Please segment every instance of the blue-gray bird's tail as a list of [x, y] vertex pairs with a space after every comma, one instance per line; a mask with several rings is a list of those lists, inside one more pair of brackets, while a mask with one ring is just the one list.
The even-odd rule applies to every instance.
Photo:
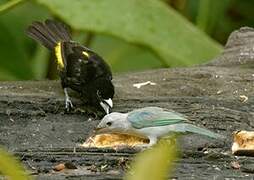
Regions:
[[220, 139], [224, 139], [225, 137], [219, 134], [213, 132], [204, 128], [198, 127], [194, 125], [190, 124], [185, 124], [184, 128], [186, 132], [194, 133], [210, 137], [211, 138]]

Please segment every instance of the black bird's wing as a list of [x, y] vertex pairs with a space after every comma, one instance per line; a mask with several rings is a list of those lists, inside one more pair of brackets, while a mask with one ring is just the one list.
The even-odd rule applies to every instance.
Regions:
[[69, 80], [69, 84], [72, 86], [77, 86], [76, 87], [72, 87], [77, 90], [81, 90], [76, 88], [83, 88], [82, 84], [86, 85], [93, 81], [99, 77], [105, 77], [109, 79], [110, 81], [112, 78], [112, 74], [110, 68], [102, 58], [98, 55], [89, 49], [77, 43], [73, 42], [64, 42], [60, 43], [62, 44], [61, 48], [62, 56], [65, 60], [67, 63], [64, 74]]

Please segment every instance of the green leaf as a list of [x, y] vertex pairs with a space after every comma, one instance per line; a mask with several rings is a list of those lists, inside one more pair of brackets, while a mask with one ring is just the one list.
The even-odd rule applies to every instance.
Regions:
[[150, 149], [147, 150], [137, 155], [132, 164], [130, 170], [126, 175], [124, 179], [127, 180], [159, 180], [163, 180], [168, 179], [169, 174], [172, 173], [172, 172], [174, 168], [173, 164], [175, 160], [177, 160], [178, 156], [177, 147], [175, 143], [175, 140], [176, 136], [172, 136], [174, 137], [168, 137], [164, 139], [163, 139], [157, 144]]
[[35, 54], [33, 58], [32, 66], [33, 68], [34, 78], [38, 80], [41, 79], [45, 79], [47, 75], [49, 63], [49, 52], [46, 48], [42, 46], [38, 46], [35, 52]]
[[0, 22], [0, 37], [1, 41], [0, 46], [0, 66], [3, 71], [0, 75], [0, 79], [3, 80], [26, 79], [34, 79], [35, 77], [34, 67], [34, 63], [32, 58], [34, 53], [35, 48], [35, 43], [25, 34], [25, 30], [29, 24], [33, 21], [37, 19], [44, 19], [48, 17], [47, 11], [36, 4], [28, 3], [29, 2], [22, 4], [10, 10], [1, 15]]
[[5, 12], [21, 3], [25, 1], [23, 0], [13, 0], [9, 1], [5, 3], [0, 5], [0, 13], [1, 13]]
[[120, 72], [133, 71], [142, 70], [146, 69], [159, 68], [163, 67], [163, 64], [158, 60], [159, 58], [152, 53], [148, 49], [140, 47], [112, 37], [106, 36], [98, 35], [94, 37], [94, 38], [91, 45], [91, 48], [101, 55], [111, 66], [113, 72]]
[[0, 66], [0, 81], [11, 80], [18, 80], [18, 78], [12, 73], [8, 71], [4, 68], [1, 68]]
[[230, 0], [219, 1], [209, 0], [199, 0], [199, 7], [197, 16], [196, 21], [197, 26], [202, 30], [210, 34], [213, 32], [218, 22], [220, 22], [224, 15], [230, 3]]
[[[31, 177], [30, 177], [26, 174], [25, 169], [21, 166], [20, 162], [19, 162], [11, 155], [5, 151], [1, 149], [0, 150], [0, 172], [1, 174], [6, 176], [7, 178], [6, 179], [15, 180], [28, 180], [33, 178]], [[5, 179], [1, 176], [1, 179]]]
[[[27, 71], [26, 68], [30, 66], [25, 53], [24, 48], [22, 45], [22, 41], [14, 34], [11, 32], [10, 27], [6, 26], [2, 20], [0, 20], [0, 27], [1, 31], [0, 36], [1, 41], [0, 46], [0, 57], [1, 59], [0, 64], [1, 68], [6, 70], [5, 71], [9, 74], [13, 74], [14, 77], [18, 77], [26, 79], [33, 75], [32, 74], [32, 73], [29, 67]], [[14, 25], [11, 27], [14, 28], [18, 26]]]
[[114, 0], [88, 0], [84, 1], [78, 0], [74, 1], [66, 0], [38, 0], [36, 1], [46, 6], [56, 15], [76, 29], [96, 32], [115, 36], [129, 42], [145, 46], [154, 51], [160, 58], [161, 62], [165, 67], [169, 66], [190, 65], [194, 63], [200, 63], [212, 58], [218, 54], [221, 50], [221, 46], [219, 45], [195, 27], [175, 11], [162, 2], [153, 0], [130, 0], [126, 1]]

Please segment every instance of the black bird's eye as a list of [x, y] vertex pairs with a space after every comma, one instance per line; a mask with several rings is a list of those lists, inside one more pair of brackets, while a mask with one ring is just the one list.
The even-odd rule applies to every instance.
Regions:
[[106, 124], [107, 126], [111, 126], [112, 124], [112, 122], [107, 122]]

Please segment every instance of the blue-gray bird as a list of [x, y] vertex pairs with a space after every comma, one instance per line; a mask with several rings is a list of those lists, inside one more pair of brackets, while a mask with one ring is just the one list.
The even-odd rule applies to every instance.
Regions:
[[144, 107], [146, 108], [137, 109], [132, 111], [128, 113], [122, 113], [114, 112], [107, 115], [100, 122], [95, 130], [96, 134], [109, 133], [114, 133], [127, 134], [139, 136], [144, 137], [149, 139], [149, 144], [146, 146], [151, 146], [156, 144], [157, 140], [162, 137], [171, 133], [195, 133], [210, 137], [211, 138], [224, 138], [223, 136], [215, 133], [203, 128], [195, 126], [191, 122], [187, 120], [185, 116], [179, 113], [175, 112], [171, 110], [167, 110], [159, 107]]

